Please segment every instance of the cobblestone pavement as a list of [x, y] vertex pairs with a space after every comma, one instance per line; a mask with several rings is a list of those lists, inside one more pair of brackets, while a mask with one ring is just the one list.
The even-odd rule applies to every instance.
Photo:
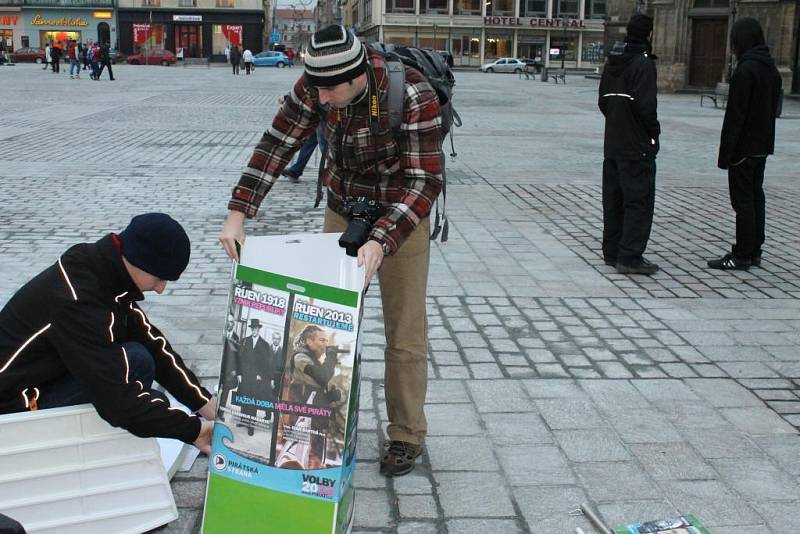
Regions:
[[[543, 533], [592, 531], [586, 519], [568, 514], [582, 502], [590, 502], [610, 524], [693, 511], [718, 533], [795, 532], [800, 521], [800, 304], [797, 161], [800, 157], [800, 105], [788, 100], [778, 125], [777, 154], [767, 162], [768, 233], [763, 267], [747, 273], [714, 273], [704, 269], [705, 260], [725, 252], [734, 230], [724, 174], [714, 167], [722, 111], [699, 106], [696, 95], [664, 95], [659, 101], [664, 133], [659, 161], [656, 218], [648, 254], [664, 271], [653, 278], [619, 276], [600, 261], [602, 120], [596, 109], [596, 81], [573, 78], [558, 86], [506, 76], [459, 72], [456, 100], [466, 126], [456, 131], [457, 159], [449, 163], [448, 211], [452, 222], [450, 242], [433, 247], [429, 299], [430, 334], [429, 435], [419, 468], [409, 476], [387, 481], [377, 473], [377, 454], [387, 416], [383, 405], [382, 326], [378, 296], [369, 294], [365, 319], [356, 524], [357, 532]], [[193, 242], [193, 258], [185, 275], [162, 296], [148, 297], [147, 310], [210, 387], [218, 373], [229, 264], [216, 241], [230, 188], [276, 108], [276, 99], [290, 87], [299, 70], [258, 69], [254, 75], [234, 77], [222, 68], [207, 69], [118, 66], [116, 82], [77, 80], [22, 65], [0, 68], [4, 112], [0, 121], [0, 302], [71, 243], [95, 238], [124, 226], [133, 214], [147, 210], [169, 211], [187, 227]], [[313, 231], [320, 227], [321, 211], [312, 209], [313, 169], [300, 184], [278, 183], [259, 218], [248, 225], [251, 234]], [[168, 533], [198, 532], [204, 496], [206, 460], [172, 481], [181, 519], [159, 531]]]

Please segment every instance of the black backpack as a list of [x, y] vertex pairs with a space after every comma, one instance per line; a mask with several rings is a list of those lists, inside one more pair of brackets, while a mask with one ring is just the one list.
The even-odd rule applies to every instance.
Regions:
[[[435, 51], [376, 42], [369, 45], [373, 49], [379, 52], [385, 61], [385, 67], [389, 82], [388, 95], [388, 107], [391, 127], [395, 133], [399, 130], [404, 115], [405, 77], [405, 65], [409, 66], [419, 71], [428, 81], [437, 94], [441, 112], [441, 139], [443, 144], [446, 136], [450, 136], [451, 151], [450, 156], [454, 158], [457, 154], [454, 148], [452, 126], [460, 127], [462, 123], [460, 117], [453, 107], [452, 98], [455, 78], [451, 69], [444, 57]], [[435, 202], [435, 218], [432, 228], [431, 239], [435, 240], [441, 233], [441, 242], [447, 242], [449, 226], [445, 212], [446, 202], [446, 183], [445, 158], [443, 153], [442, 160], [442, 175], [443, 179], [441, 195], [442, 199], [440, 211], [438, 198]]]

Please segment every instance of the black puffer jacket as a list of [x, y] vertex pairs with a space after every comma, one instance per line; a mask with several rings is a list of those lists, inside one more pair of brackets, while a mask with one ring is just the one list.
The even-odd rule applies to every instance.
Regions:
[[728, 100], [721, 135], [718, 162], [718, 168], [727, 169], [749, 156], [766, 156], [774, 153], [775, 124], [782, 85], [782, 80], [770, 55], [768, 47], [764, 45], [757, 45], [744, 52], [738, 60], [737, 66], [731, 77]]
[[113, 235], [109, 234], [98, 242], [75, 245], [62, 255], [56, 263], [39, 274], [17, 291], [0, 313], [0, 414], [24, 411], [34, 406], [39, 395], [68, 373], [73, 376], [92, 401], [99, 414], [112, 425], [122, 427], [139, 436], [171, 437], [190, 443], [197, 439], [201, 426], [198, 418], [167, 406], [163, 401], [154, 399], [129, 374], [127, 356], [121, 346], [122, 342], [141, 342], [153, 354], [156, 365], [156, 380], [179, 400], [193, 410], [199, 410], [211, 397], [157, 328], [151, 324], [136, 302], [144, 298], [131, 279], [123, 263]]
[[642, 160], [655, 158], [659, 148], [660, 125], [657, 118], [657, 102], [656, 69], [654, 62], [648, 54], [648, 44], [630, 38], [627, 42], [617, 42], [610, 53], [600, 82], [598, 105], [605, 118], [604, 158], [623, 160]]

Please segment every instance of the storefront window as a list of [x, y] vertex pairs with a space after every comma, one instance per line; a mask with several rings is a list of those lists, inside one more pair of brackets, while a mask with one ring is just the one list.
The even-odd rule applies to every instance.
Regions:
[[390, 43], [399, 45], [409, 47], [415, 46], [413, 39], [413, 37], [405, 35], [390, 35], [386, 34], [384, 38], [384, 42], [388, 44]]
[[559, 17], [570, 17], [568, 16], [577, 17], [578, 15], [578, 0], [558, 0], [556, 4], [558, 8], [558, 12], [554, 14]]
[[604, 45], [602, 39], [591, 40], [586, 37], [585, 33], [581, 58], [585, 67], [587, 62], [591, 65], [601, 65], [604, 61]]
[[533, 59], [537, 57], [537, 56], [541, 58], [543, 63], [545, 55], [544, 49], [545, 42], [543, 37], [538, 38], [524, 37], [520, 36], [518, 44], [517, 55], [518, 58], [524, 58]]
[[568, 34], [565, 36], [554, 31], [551, 36], [549, 55], [550, 65], [557, 68], [561, 66], [563, 61], [564, 67], [573, 68], [577, 66], [577, 48], [578, 42], [576, 34]]
[[534, 17], [545, 17], [547, 13], [547, 0], [522, 0], [520, 5], [522, 12], [521, 16]]
[[432, 35], [419, 35], [419, 47], [424, 48], [430, 48], [436, 50], [447, 50], [447, 45], [448, 41], [446, 29], [445, 31], [437, 34], [435, 37]]
[[421, 12], [425, 13], [446, 14], [448, 13], [448, 0], [421, 0]]
[[364, 0], [364, 11], [362, 19], [361, 18], [362, 22], [368, 22], [372, 20], [372, 0]]
[[486, 0], [487, 6], [487, 14], [495, 16], [507, 16], [513, 14], [513, 7], [514, 3], [513, 0]]
[[481, 13], [481, 7], [480, 0], [454, 0], [454, 13], [457, 15], [472, 15]]
[[13, 46], [13, 30], [0, 29], [0, 42], [5, 48], [9, 53], [14, 51]]
[[415, 11], [414, 0], [388, 0], [387, 5], [387, 12], [396, 13], [412, 13]]
[[598, 19], [604, 19], [607, 12], [607, 4], [606, 0], [591, 0], [591, 12], [589, 18]]
[[494, 34], [494, 35], [487, 34], [485, 43], [484, 56], [487, 59], [493, 59], [503, 57], [511, 57], [513, 54], [512, 47], [513, 41], [513, 37], [509, 35]]
[[133, 49], [135, 53], [145, 53], [149, 50], [160, 49], [164, 48], [164, 24], [143, 24], [146, 31], [143, 32], [144, 40], [140, 43], [134, 42], [134, 46]]
[[235, 8], [235, 0], [216, 0], [216, 7], [219, 8]]
[[78, 42], [82, 42], [81, 37], [81, 31], [40, 31], [40, 41], [42, 48], [48, 43], [57, 43], [63, 48], [69, 40], [75, 40]]

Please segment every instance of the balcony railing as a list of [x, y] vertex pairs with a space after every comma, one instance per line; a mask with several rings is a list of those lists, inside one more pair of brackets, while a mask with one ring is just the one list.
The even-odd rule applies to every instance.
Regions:
[[[114, 0], [23, 0], [23, 4], [27, 6], [48, 7], [79, 7], [102, 8], [114, 8]], [[0, 5], [9, 5], [2, 3], [9, 0], [0, 0]]]
[[0, 6], [6, 7], [7, 6], [22, 6], [23, 4], [23, 0], [0, 0]]

